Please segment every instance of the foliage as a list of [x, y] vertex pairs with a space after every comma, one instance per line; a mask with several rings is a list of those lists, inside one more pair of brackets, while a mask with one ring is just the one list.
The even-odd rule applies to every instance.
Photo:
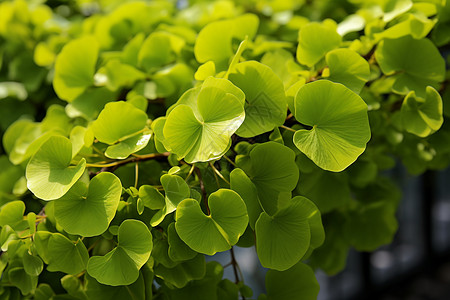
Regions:
[[[445, 59], [449, 63], [450, 1], [441, 0], [239, 1], [89, 1], [37, 1], [13, 0], [0, 2], [0, 133], [3, 141], [0, 156], [0, 299], [239, 299], [315, 299], [320, 289], [312, 269], [319, 268], [332, 275], [344, 268], [349, 247], [368, 252], [391, 241], [397, 229], [396, 211], [400, 196], [397, 186], [385, 177], [400, 161], [413, 175], [450, 165], [450, 128], [443, 120], [450, 115], [448, 104], [450, 94]], [[266, 267], [266, 294], [253, 295], [239, 271], [233, 248], [254, 246], [262, 267]], [[206, 256], [229, 250], [232, 263], [223, 266]], [[235, 282], [223, 278], [224, 268], [234, 268]]]

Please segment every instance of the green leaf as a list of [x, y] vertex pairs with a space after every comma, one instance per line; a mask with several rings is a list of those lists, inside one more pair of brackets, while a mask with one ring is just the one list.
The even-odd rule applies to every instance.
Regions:
[[100, 283], [113, 286], [126, 285], [131, 284], [137, 280], [139, 276], [139, 270], [148, 260], [153, 247], [152, 236], [146, 225], [138, 220], [127, 219], [120, 225], [118, 233], [118, 245], [104, 256], [93, 256], [89, 259], [87, 267], [88, 274], [94, 278]]
[[262, 211], [258, 196], [258, 191], [256, 187], [244, 172], [244, 171], [236, 167], [230, 174], [230, 188], [239, 194], [244, 201], [248, 212], [249, 219], [249, 223], [252, 229], [255, 229], [255, 224], [260, 215]]
[[65, 231], [71, 234], [89, 237], [99, 235], [106, 231], [116, 212], [122, 192], [122, 186], [120, 181], [113, 173], [103, 172], [94, 177], [90, 182], [88, 187], [84, 182], [79, 181], [61, 198], [54, 203], [55, 217], [59, 225], [63, 227]]
[[[300, 176], [298, 185], [296, 191], [301, 195], [306, 197], [315, 203], [323, 214], [336, 209], [341, 208], [348, 204], [351, 199], [351, 193], [349, 185], [349, 175], [345, 172], [341, 172], [337, 173], [323, 170], [318, 167], [310, 160], [301, 153], [297, 158], [297, 163], [300, 170]], [[356, 163], [349, 167], [353, 167]], [[319, 186], [322, 188], [317, 188]]]
[[301, 27], [299, 35], [299, 44], [297, 50], [297, 60], [302, 64], [312, 67], [317, 63], [330, 51], [340, 46], [341, 42], [341, 36], [337, 32], [336, 26], [331, 26], [325, 23], [316, 23], [312, 22]]
[[372, 251], [383, 245], [391, 243], [398, 228], [398, 223], [395, 215], [396, 211], [396, 203], [391, 201], [385, 201], [381, 200], [373, 203], [362, 205], [356, 210], [350, 213], [349, 217], [346, 220], [344, 232], [347, 239], [352, 246], [359, 251]]
[[443, 106], [440, 94], [432, 87], [428, 86], [426, 89], [426, 94], [425, 98], [417, 97], [415, 92], [411, 91], [405, 98], [402, 104], [401, 111], [401, 116], [403, 128], [407, 131], [420, 137], [426, 137], [440, 129], [443, 123]]
[[47, 246], [48, 255], [47, 257], [49, 261], [48, 263], [47, 270], [53, 272], [58, 271], [73, 275], [75, 275], [85, 270], [89, 255], [85, 246], [80, 239], [75, 243], [63, 235], [58, 233], [54, 233], [49, 237]]
[[315, 205], [306, 198], [298, 196], [292, 199], [289, 205], [279, 210], [275, 215], [271, 216], [264, 212], [259, 217], [255, 227], [256, 239], [256, 247], [259, 259], [263, 267], [274, 269], [281, 271], [288, 269], [297, 263], [306, 253], [310, 246], [315, 248], [321, 245], [324, 239], [324, 234], [319, 212]]
[[384, 22], [388, 22], [392, 20], [398, 16], [410, 10], [413, 5], [413, 1], [409, 0], [399, 0], [395, 1], [385, 1], [382, 6], [383, 12], [384, 10], [383, 20]]
[[375, 33], [374, 36], [376, 40], [387, 38], [393, 39], [408, 35], [410, 35], [416, 39], [421, 39], [427, 36], [428, 34], [434, 26], [436, 22], [435, 20], [431, 20], [421, 15], [409, 14], [406, 19], [390, 27], [384, 31], [380, 33]]
[[25, 119], [26, 120], [19, 120], [15, 122], [8, 128], [3, 137], [3, 142], [5, 146], [5, 150], [9, 153], [9, 159], [13, 164], [17, 165], [29, 159], [41, 146], [45, 142], [52, 136], [58, 135], [62, 134], [57, 131], [48, 131], [44, 133], [39, 123], [35, 123]]
[[198, 62], [203, 63], [210, 61], [214, 62], [216, 70], [225, 70], [228, 64], [228, 60], [235, 54], [232, 47], [232, 40], [234, 38], [240, 41], [245, 39], [247, 35], [251, 41], [255, 35], [259, 24], [259, 18], [252, 14], [244, 14], [233, 19], [216, 21], [208, 24], [200, 31], [197, 37], [194, 49], [195, 56]]
[[313, 300], [317, 299], [320, 288], [314, 273], [310, 267], [302, 263], [298, 263], [289, 269], [284, 271], [270, 270], [266, 273], [266, 278], [267, 300], [287, 299], [298, 300]]
[[90, 300], [104, 300], [102, 299], [121, 300], [126, 299], [135, 300], [148, 299], [145, 296], [145, 284], [143, 275], [140, 272], [138, 279], [133, 283], [129, 285], [121, 286], [113, 286], [100, 284], [99, 282], [87, 274], [86, 274], [85, 278], [86, 286], [86, 294]]
[[355, 161], [359, 155], [363, 153], [371, 135], [367, 112], [367, 105], [359, 96], [343, 85], [324, 80], [320, 80], [305, 85], [298, 92], [295, 99], [296, 119], [304, 125], [313, 126], [311, 130], [302, 129], [297, 131], [293, 136], [294, 144], [316, 164], [323, 169], [336, 172], [342, 171]]
[[52, 289], [51, 286], [45, 283], [41, 283], [37, 288], [35, 291], [34, 298], [36, 300], [47, 300], [51, 299], [51, 297], [55, 295], [55, 294]]
[[5, 82], [0, 82], [0, 99], [3, 99], [9, 97], [17, 98], [17, 99], [22, 101], [26, 99], [28, 96], [28, 94], [23, 84], [18, 82], [7, 82], [3, 81]]
[[[375, 56], [384, 74], [393, 76], [395, 80], [393, 87], [393, 91], [397, 93], [404, 94], [414, 90], [419, 97], [425, 97], [426, 89], [428, 85], [438, 88], [438, 83], [444, 80], [445, 74], [445, 62], [435, 45], [431, 41], [427, 39], [416, 40], [410, 36], [406, 36], [396, 39], [386, 39], [380, 42], [375, 52]], [[408, 56], [403, 54], [408, 52]]]
[[50, 239], [52, 235], [52, 233], [47, 231], [37, 231], [35, 234], [34, 238], [34, 242], [37, 252], [42, 259], [46, 264], [48, 264], [50, 257], [49, 258], [48, 248], [48, 244]]
[[330, 71], [330, 75], [327, 79], [337, 83], [341, 83], [352, 90], [356, 93], [359, 94], [365, 83], [369, 80], [370, 70], [368, 62], [358, 54], [352, 50], [348, 49], [336, 49], [327, 53], [326, 58], [326, 62]]
[[106, 104], [116, 97], [116, 93], [113, 92], [104, 87], [89, 88], [85, 91], [79, 96], [74, 99], [71, 103], [68, 103], [65, 109], [68, 116], [72, 118], [81, 117], [85, 119], [90, 121], [96, 118], [105, 105]]
[[153, 71], [155, 68], [163, 66], [175, 60], [174, 52], [179, 53], [184, 46], [185, 42], [182, 38], [167, 32], [161, 31], [157, 31], [150, 34], [145, 40], [140, 48], [138, 56], [138, 65], [144, 69], [149, 72]]
[[132, 66], [122, 63], [116, 59], [108, 61], [106, 65], [99, 69], [95, 76], [96, 79], [100, 79], [101, 83], [96, 85], [105, 86], [112, 91], [116, 91], [124, 87], [132, 87], [135, 82], [146, 78], [146, 75]]
[[179, 261], [184, 261], [192, 259], [198, 254], [190, 248], [181, 239], [176, 231], [174, 223], [171, 223], [168, 228], [167, 233], [168, 231], [168, 242], [169, 246], [168, 251], [168, 255], [170, 259], [176, 262]]
[[144, 206], [154, 210], [163, 208], [165, 204], [165, 199], [163, 195], [154, 187], [149, 185], [142, 185], [139, 189], [139, 198], [143, 200]]
[[78, 162], [76, 166], [70, 166], [72, 158], [72, 144], [67, 138], [60, 136], [52, 136], [45, 142], [29, 161], [26, 170], [27, 185], [29, 190], [37, 197], [44, 200], [53, 200], [62, 197], [75, 183], [83, 174], [86, 164], [84, 157]]
[[278, 126], [282, 125], [286, 117], [287, 107], [287, 102], [283, 84], [280, 78], [268, 67], [256, 61], [248, 61], [236, 65], [232, 70], [229, 76], [230, 81], [238, 87], [244, 92], [246, 97], [245, 110], [245, 119], [243, 123], [236, 132], [239, 136], [246, 137], [252, 137], [269, 131]]
[[112, 145], [107, 148], [105, 152], [105, 156], [115, 159], [125, 159], [130, 155], [139, 151], [146, 147], [152, 135], [152, 131], [146, 128], [143, 132], [126, 139], [116, 144]]
[[12, 201], [7, 203], [0, 207], [0, 227], [7, 225], [11, 226], [15, 230], [23, 230], [24, 221], [23, 218], [25, 210], [25, 205], [23, 201], [18, 200], [16, 201]]
[[79, 280], [76, 276], [70, 275], [66, 275], [60, 279], [62, 287], [68, 292], [69, 296], [70, 295], [77, 299], [84, 300], [88, 300], [84, 290], [84, 286], [81, 283], [80, 278]]
[[184, 158], [186, 162], [191, 163], [201, 161], [207, 161], [219, 158], [230, 148], [230, 138], [243, 122], [245, 116], [243, 104], [244, 96], [241, 90], [237, 88], [225, 79], [217, 79], [210, 77], [203, 83], [202, 87], [189, 90], [182, 96], [177, 105], [169, 112], [163, 129], [164, 141], [169, 147], [180, 159]]
[[73, 101], [78, 96], [82, 94], [87, 87], [93, 85], [95, 68], [99, 51], [99, 47], [98, 42], [92, 37], [87, 36], [73, 40], [64, 46], [60, 54], [57, 56], [55, 64], [55, 73], [53, 81], [53, 86], [57, 94], [60, 98], [69, 102]]
[[165, 267], [163, 264], [160, 264], [155, 267], [155, 276], [159, 278], [163, 279], [166, 285], [175, 287], [179, 289], [185, 287], [190, 281], [202, 279], [205, 275], [206, 268], [205, 257], [206, 256], [198, 254], [193, 258], [189, 260], [181, 262], [172, 268]]
[[[211, 261], [206, 264], [206, 271], [203, 264], [203, 274], [194, 280], [187, 283], [184, 287], [176, 289], [164, 289], [167, 294], [170, 295], [170, 299], [179, 300], [185, 299], [208, 300], [217, 300], [217, 286], [223, 276], [223, 267], [217, 261]], [[204, 260], [204, 255], [197, 255], [203, 257]], [[170, 287], [172, 285], [167, 285]]]
[[163, 207], [154, 215], [150, 221], [151, 226], [155, 227], [159, 224], [164, 220], [165, 216], [175, 211], [179, 203], [190, 196], [190, 191], [189, 187], [182, 177], [176, 175], [172, 175], [166, 174], [160, 177], [161, 183], [165, 191], [165, 202]]
[[221, 189], [211, 194], [208, 199], [210, 215], [204, 215], [197, 200], [191, 199], [183, 200], [177, 207], [175, 228], [180, 238], [192, 249], [198, 252], [210, 255], [230, 249], [244, 232], [248, 223], [248, 216], [246, 210], [245, 204], [239, 195], [235, 191], [225, 189]]
[[123, 101], [119, 101], [106, 104], [104, 109], [100, 113], [96, 121], [91, 125], [95, 136], [101, 142], [111, 145], [136, 135], [141, 132], [144, 128], [148, 119], [147, 114], [133, 105]]
[[37, 276], [42, 272], [43, 268], [43, 262], [38, 256], [32, 255], [27, 251], [26, 250], [23, 256], [23, 261], [24, 269], [27, 274], [31, 276]]
[[15, 286], [20, 289], [22, 295], [26, 295], [33, 291], [36, 287], [38, 282], [38, 277], [36, 276], [32, 276], [28, 275], [22, 267], [14, 267], [9, 270], [8, 275], [10, 281], [13, 286]]
[[[275, 142], [267, 142], [256, 146], [251, 150], [249, 155], [250, 163], [248, 166], [243, 164], [238, 159], [236, 162], [238, 166], [244, 170], [256, 187], [261, 206], [266, 213], [270, 215], [274, 215], [280, 207], [277, 199], [281, 193], [289, 193], [294, 189], [297, 184], [299, 173], [298, 169], [295, 163], [295, 154], [292, 150], [285, 146]], [[252, 221], [257, 213], [251, 207], [252, 215]]]

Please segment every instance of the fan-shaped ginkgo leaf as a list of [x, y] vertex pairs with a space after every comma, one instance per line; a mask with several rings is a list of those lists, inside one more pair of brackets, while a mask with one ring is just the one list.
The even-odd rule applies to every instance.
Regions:
[[217, 79], [210, 77], [203, 83], [202, 87], [188, 90], [177, 103], [177, 105], [169, 112], [165, 122], [163, 131], [164, 139], [164, 145], [168, 144], [169, 148], [177, 155], [179, 159], [183, 158], [189, 163], [212, 160], [221, 157], [230, 147], [230, 138], [244, 121], [244, 95], [241, 90], [225, 79]]
[[287, 101], [282, 81], [270, 68], [256, 61], [247, 61], [236, 65], [233, 69], [229, 76], [230, 80], [245, 93], [246, 100], [245, 107], [245, 120], [236, 133], [240, 136], [245, 137], [252, 137], [269, 131], [278, 126], [282, 125], [286, 117], [287, 107]]
[[245, 204], [239, 194], [231, 190], [224, 189], [220, 189], [210, 195], [208, 201], [210, 212], [210, 216], [203, 213], [197, 200], [193, 199], [187, 199], [182, 201], [177, 207], [175, 228], [180, 238], [192, 249], [198, 252], [210, 255], [230, 249], [233, 245], [237, 243], [239, 238], [244, 232], [248, 223], [248, 217]]
[[404, 129], [409, 132], [421, 137], [425, 137], [437, 131], [443, 125], [443, 106], [440, 94], [432, 87], [428, 86], [426, 90], [426, 94], [425, 98], [417, 97], [414, 91], [411, 91], [404, 99], [401, 109], [401, 118]]
[[27, 185], [29, 190], [33, 192], [36, 197], [45, 200], [53, 200], [62, 197], [75, 183], [83, 174], [86, 164], [84, 157], [78, 162], [76, 166], [71, 166], [72, 154], [72, 145], [69, 139], [61, 136], [52, 136], [45, 142], [29, 161], [26, 170]]
[[68, 233], [87, 237], [99, 235], [106, 231], [116, 212], [122, 191], [122, 186], [120, 181], [113, 173], [103, 172], [94, 177], [90, 182], [88, 187], [84, 182], [79, 181], [61, 198], [55, 201], [54, 207], [56, 220], [64, 229]]
[[365, 83], [369, 80], [370, 72], [370, 68], [368, 62], [357, 53], [355, 51], [348, 49], [336, 49], [327, 53], [326, 57], [326, 61], [330, 71], [330, 75], [327, 79], [344, 85], [352, 90], [356, 93], [359, 94]]
[[305, 85], [298, 92], [295, 99], [295, 117], [300, 123], [313, 127], [309, 130], [305, 129], [298, 130], [293, 136], [294, 144], [316, 164], [323, 169], [336, 172], [342, 171], [356, 160], [364, 151], [367, 143], [371, 136], [367, 112], [367, 105], [359, 96], [341, 84], [331, 82], [327, 80], [320, 80]]
[[147, 226], [142, 222], [137, 220], [127, 219], [120, 226], [118, 230], [118, 245], [104, 256], [93, 256], [89, 259], [87, 267], [88, 274], [94, 278], [100, 283], [111, 286], [130, 285], [138, 279], [139, 275], [139, 270], [148, 260], [153, 247], [152, 236]]
[[297, 50], [297, 59], [300, 63], [308, 66], [312, 66], [319, 62], [329, 51], [339, 47], [342, 39], [340, 35], [337, 32], [337, 26], [332, 26], [331, 24], [323, 22], [325, 23], [310, 23], [301, 27], [299, 35], [299, 44]]
[[111, 102], [106, 104], [104, 108], [100, 113], [96, 121], [92, 125], [92, 129], [96, 138], [101, 142], [111, 145], [138, 134], [145, 126], [148, 118], [146, 113], [129, 103], [122, 101], [118, 101], [116, 102]]
[[422, 39], [418, 40], [408, 35], [397, 39], [386, 39], [380, 42], [375, 52], [375, 56], [384, 74], [391, 75], [396, 79], [392, 87], [395, 92], [402, 94], [406, 94], [410, 91], [414, 90], [419, 97], [425, 97], [426, 91], [426, 87], [429, 85], [437, 88], [439, 82], [443, 81], [445, 76], [445, 61], [434, 44], [429, 39]]
[[55, 63], [55, 73], [53, 81], [53, 86], [57, 94], [60, 98], [70, 102], [74, 100], [78, 96], [83, 93], [86, 88], [93, 85], [94, 81], [95, 65], [96, 65], [99, 49], [98, 42], [92, 37], [87, 36], [72, 41], [65, 45], [61, 52], [57, 57]]
[[255, 227], [257, 252], [261, 264], [265, 267], [282, 271], [287, 269], [293, 266], [302, 258], [310, 247], [316, 248], [322, 244], [324, 239], [324, 234], [319, 212], [316, 206], [309, 200], [301, 196], [297, 196], [292, 199], [289, 205], [279, 210], [275, 215], [271, 216], [264, 212], [260, 216]]

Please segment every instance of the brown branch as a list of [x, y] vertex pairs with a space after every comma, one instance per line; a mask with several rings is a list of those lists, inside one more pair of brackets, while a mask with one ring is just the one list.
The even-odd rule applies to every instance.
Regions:
[[170, 154], [169, 152], [165, 152], [163, 153], [155, 153], [144, 155], [135, 155], [127, 159], [123, 160], [116, 161], [109, 163], [95, 164], [97, 163], [88, 163], [87, 162], [86, 167], [95, 167], [102, 168], [103, 172], [105, 168], [116, 167], [117, 167], [130, 163], [146, 161], [147, 160], [160, 158], [164, 157], [168, 157]]
[[[239, 279], [238, 270], [242, 277], [242, 274], [240, 270], [239, 266], [235, 257], [234, 250], [233, 246], [232, 248], [231, 246], [230, 252], [231, 256], [231, 260], [230, 264], [232, 265], [235, 278], [235, 284], [238, 284], [241, 280]], [[245, 300], [245, 297], [242, 295], [241, 295], [243, 300]], [[243, 282], [243, 277], [242, 280]]]

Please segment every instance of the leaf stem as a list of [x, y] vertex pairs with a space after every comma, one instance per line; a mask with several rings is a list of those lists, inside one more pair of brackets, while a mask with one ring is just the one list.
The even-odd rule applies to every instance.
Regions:
[[228, 156], [224, 155], [222, 156], [232, 165], [236, 168], [237, 168], [237, 166]]
[[228, 184], [230, 184], [230, 182], [217, 170], [211, 162], [209, 162], [209, 164], [215, 173], [223, 180]]
[[295, 132], [297, 131], [289, 127], [283, 125], [279, 126], [284, 129], [290, 131]]
[[136, 162], [135, 165], [135, 180], [134, 187], [137, 188], [138, 184], [138, 177], [139, 171], [138, 162]]
[[208, 215], [210, 215], [210, 211], [208, 203], [206, 196], [206, 192], [202, 177], [200, 169], [199, 170], [196, 166], [194, 170], [197, 175], [199, 179], [200, 187], [202, 194], [202, 198], [206, 208]]
[[153, 153], [145, 155], [134, 156], [124, 160], [116, 161], [109, 163], [101, 164], [103, 163], [88, 163], [87, 162], [86, 167], [96, 167], [101, 168], [117, 166], [123, 165], [132, 162], [144, 161], [147, 160], [162, 157], [167, 157], [171, 154], [169, 152], [165, 152], [163, 153]]
[[185, 179], [186, 183], [187, 181], [192, 174], [194, 170], [195, 166], [193, 163], [190, 169], [186, 178]]

